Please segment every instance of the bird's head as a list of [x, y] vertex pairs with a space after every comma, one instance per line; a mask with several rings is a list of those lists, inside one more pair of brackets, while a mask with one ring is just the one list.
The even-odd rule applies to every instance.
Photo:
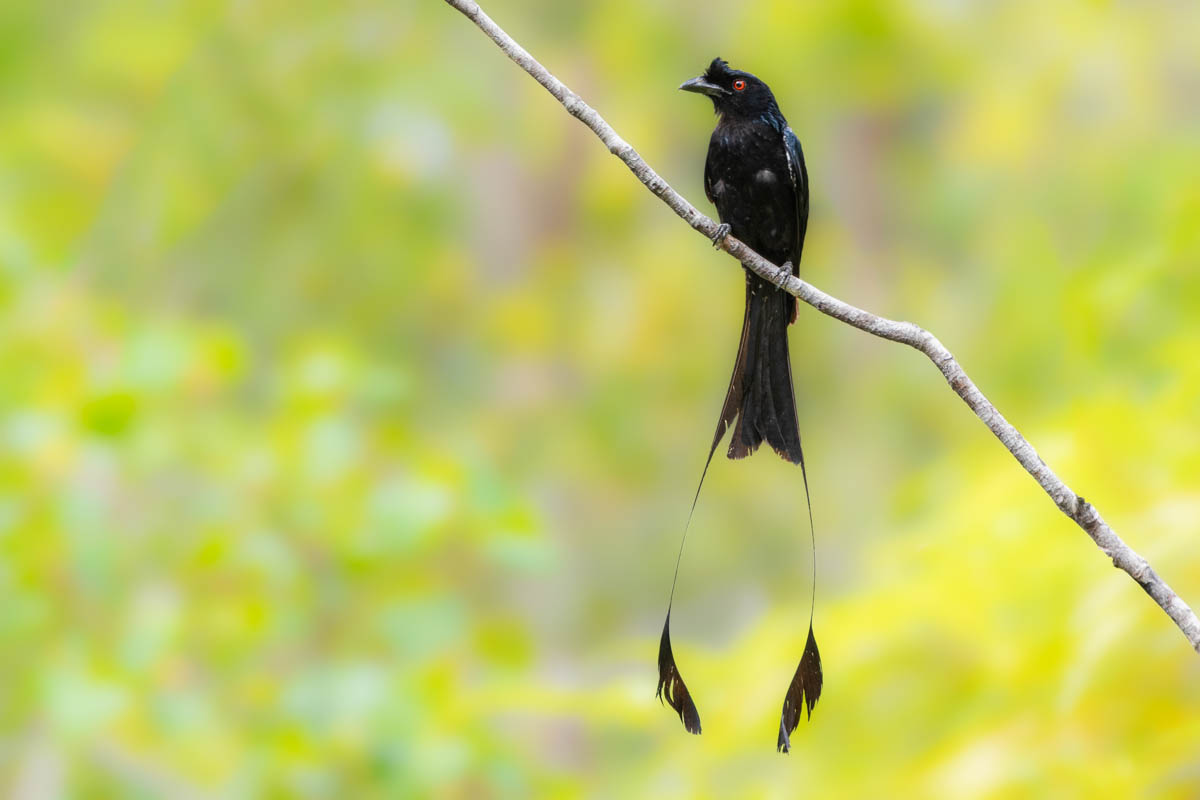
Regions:
[[715, 58], [703, 74], [680, 85], [679, 89], [709, 96], [717, 113], [731, 117], [755, 117], [778, 109], [773, 94], [767, 85], [752, 74], [731, 68], [723, 59]]

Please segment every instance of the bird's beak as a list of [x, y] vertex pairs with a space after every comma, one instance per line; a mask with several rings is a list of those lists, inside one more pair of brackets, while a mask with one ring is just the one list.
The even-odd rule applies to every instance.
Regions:
[[713, 97], [717, 97], [730, 93], [725, 89], [717, 85], [707, 81], [701, 76], [686, 81], [678, 87], [680, 90], [698, 93]]

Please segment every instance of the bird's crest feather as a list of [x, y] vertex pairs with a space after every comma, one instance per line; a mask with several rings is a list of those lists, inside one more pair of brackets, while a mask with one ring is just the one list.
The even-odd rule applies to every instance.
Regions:
[[704, 75], [705, 79], [710, 82], [716, 82], [721, 79], [728, 76], [733, 72], [729, 67], [728, 62], [718, 57], [711, 62]]

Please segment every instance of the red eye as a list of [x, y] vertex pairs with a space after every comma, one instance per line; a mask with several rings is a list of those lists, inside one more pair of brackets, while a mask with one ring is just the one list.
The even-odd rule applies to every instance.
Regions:
[[741, 79], [737, 79], [732, 84], [734, 89], [739, 92], [744, 90], [745, 86], [745, 81]]

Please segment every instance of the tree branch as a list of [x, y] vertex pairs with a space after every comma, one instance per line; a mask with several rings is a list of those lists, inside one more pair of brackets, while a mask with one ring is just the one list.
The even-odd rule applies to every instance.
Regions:
[[[1128, 573], [1178, 626], [1194, 649], [1200, 652], [1200, 620], [1186, 603], [1156, 574], [1147, 561], [1134, 551], [1113, 531], [1093, 506], [1075, 493], [1043, 462], [1029, 442], [991, 404], [950, 353], [933, 334], [912, 323], [883, 318], [839, 300], [774, 265], [734, 237], [728, 235], [720, 246], [747, 268], [825, 314], [878, 337], [908, 345], [925, 354], [936, 365], [952, 388], [1051, 498], [1058, 508], [1085, 531], [1116, 567]], [[623, 161], [641, 182], [692, 227], [711, 239], [718, 225], [682, 197], [641, 158], [598, 113], [547, 70], [482, 11], [478, 4], [469, 0], [445, 0], [471, 20], [511, 58], [554, 96], [568, 111], [591, 129], [612, 153]]]

